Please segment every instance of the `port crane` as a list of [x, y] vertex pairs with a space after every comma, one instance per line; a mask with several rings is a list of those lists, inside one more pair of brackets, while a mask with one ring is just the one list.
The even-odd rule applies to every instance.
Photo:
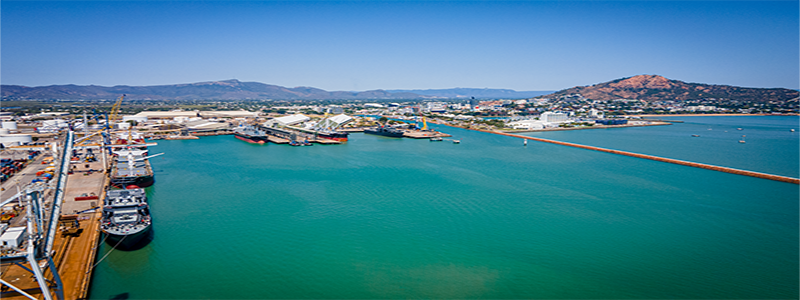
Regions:
[[[102, 128], [91, 134], [88, 134], [83, 137], [75, 142], [77, 147], [88, 146], [83, 143], [90, 138], [99, 134], [101, 134], [110, 130], [112, 122], [117, 119], [119, 110], [121, 106], [122, 101], [124, 100], [125, 94], [124, 94], [118, 98], [118, 99], [112, 106], [110, 112], [106, 118], [106, 125]], [[87, 128], [86, 133], [88, 130], [88, 121], [84, 115], [84, 128]], [[108, 137], [104, 135], [104, 140], [108, 145], [107, 141]]]

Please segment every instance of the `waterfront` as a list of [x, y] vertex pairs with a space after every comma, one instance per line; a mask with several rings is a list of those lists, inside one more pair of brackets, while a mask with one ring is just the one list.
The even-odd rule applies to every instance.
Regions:
[[[532, 142], [525, 148], [519, 139], [445, 127], [441, 129], [463, 142], [459, 145], [351, 134], [351, 141], [342, 145], [305, 147], [247, 144], [228, 136], [204, 137], [199, 140], [160, 141], [151, 151], [166, 154], [152, 160], [158, 183], [148, 190], [154, 218], [154, 240], [140, 251], [114, 251], [96, 269], [91, 298], [104, 299], [125, 293], [131, 298], [233, 299], [252, 298], [795, 298], [798, 292], [798, 193], [796, 185], [572, 148]], [[588, 143], [595, 146], [624, 145], [658, 145], [674, 126], [582, 131], [607, 144]], [[796, 136], [793, 150], [767, 148], [744, 156], [766, 161], [763, 165], [793, 164], [785, 157], [798, 149]], [[692, 149], [684, 142], [667, 144], [672, 152], [721, 157], [715, 143]], [[586, 143], [575, 131], [549, 138]], [[757, 145], [758, 138], [749, 136], [746, 146]], [[739, 159], [735, 156], [720, 164], [727, 166]], [[658, 155], [664, 154], [628, 148], [624, 149]], [[104, 244], [99, 257], [110, 249]], [[630, 134], [619, 130], [643, 130]]]

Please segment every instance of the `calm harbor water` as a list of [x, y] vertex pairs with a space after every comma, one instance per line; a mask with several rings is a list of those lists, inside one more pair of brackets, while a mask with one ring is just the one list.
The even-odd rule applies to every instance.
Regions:
[[[157, 183], [148, 189], [154, 222], [154, 240], [137, 251], [113, 251], [95, 269], [91, 299], [122, 297], [133, 299], [464, 298], [626, 298], [630, 299], [763, 298], [798, 298], [798, 186], [790, 184], [530, 141], [526, 148], [519, 139], [452, 128], [441, 127], [463, 143], [435, 142], [354, 134], [345, 145], [298, 147], [248, 144], [227, 135], [182, 141], [160, 141], [150, 152], [166, 154], [153, 159]], [[792, 149], [759, 146], [758, 126], [770, 127], [773, 121], [789, 126], [798, 119], [776, 120], [771, 118], [751, 120], [754, 127], [728, 124], [728, 119], [688, 119], [681, 125], [610, 130], [592, 130], [534, 134], [543, 137], [671, 157], [786, 175], [797, 174], [797, 136], [775, 137], [775, 142]], [[747, 144], [730, 143], [738, 150], [721, 149], [709, 133], [743, 126]], [[667, 138], [680, 139], [684, 135], [682, 126], [697, 126], [702, 137], [661, 144]], [[103, 257], [111, 248], [104, 244], [98, 257]], [[737, 153], [735, 157], [721, 158], [727, 152]]]
[[[705, 116], [677, 117], [663, 116], [667, 120], [684, 121], [668, 126], [642, 127], [525, 133], [526, 135], [628, 151], [748, 170], [792, 177], [796, 178], [800, 177], [800, 118], [796, 116]], [[738, 143], [742, 139], [746, 143]]]

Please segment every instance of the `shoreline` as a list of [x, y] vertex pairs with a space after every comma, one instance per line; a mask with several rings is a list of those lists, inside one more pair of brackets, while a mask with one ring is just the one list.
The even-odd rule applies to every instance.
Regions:
[[523, 130], [495, 130], [496, 132], [505, 133], [516, 133], [537, 132], [560, 131], [580, 130], [597, 129], [611, 129], [618, 128], [639, 127], [658, 126], [673, 125], [669, 122], [659, 121], [651, 121], [651, 124], [619, 125], [598, 125], [587, 127], [560, 128], [539, 129]]
[[724, 114], [716, 113], [714, 114], [654, 114], [632, 115], [629, 116], [633, 117], [660, 117], [665, 116], [670, 117], [672, 116], [685, 117], [712, 116], [796, 116], [800, 115], [800, 114]]

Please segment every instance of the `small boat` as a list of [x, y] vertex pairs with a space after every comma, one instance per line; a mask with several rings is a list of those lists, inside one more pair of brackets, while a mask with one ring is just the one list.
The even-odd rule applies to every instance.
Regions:
[[430, 140], [431, 142], [436, 141], [443, 141], [443, 138], [441, 137], [434, 137], [430, 138]]
[[746, 135], [742, 135], [742, 139], [738, 141], [740, 142], [738, 143], [745, 143], [745, 138], [744, 140], [745, 136]]
[[795, 132], [795, 129], [790, 129], [790, 132]]
[[740, 130], [744, 130], [741, 128], [737, 128], [737, 130], [742, 131]]
[[460, 140], [453, 140], [453, 143], [456, 144], [460, 144]]
[[692, 137], [699, 137], [699, 135], [695, 134], [693, 134]]
[[314, 145], [307, 141], [291, 141], [290, 140], [289, 145], [294, 146], [310, 146]]

